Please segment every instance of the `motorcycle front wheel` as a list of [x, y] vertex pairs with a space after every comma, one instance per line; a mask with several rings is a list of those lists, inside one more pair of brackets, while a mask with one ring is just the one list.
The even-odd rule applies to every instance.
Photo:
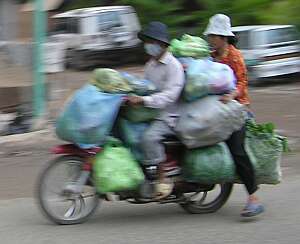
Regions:
[[209, 191], [202, 191], [200, 190], [197, 192], [186, 194], [185, 195], [185, 196], [187, 200], [186, 202], [180, 204], [180, 205], [183, 209], [189, 213], [196, 214], [200, 214], [211, 213], [215, 212], [221, 208], [227, 201], [232, 191], [233, 187], [233, 183], [226, 183], [222, 184], [219, 184], [215, 185], [213, 189]]
[[37, 186], [36, 191], [38, 203], [42, 211], [48, 219], [57, 224], [69, 225], [72, 224], [78, 224], [86, 221], [95, 211], [100, 201], [92, 180], [88, 180], [88, 185], [85, 185], [80, 193], [71, 193], [65, 190], [68, 185], [74, 183], [79, 177], [82, 171], [82, 166], [83, 162], [82, 158], [74, 156], [62, 156], [50, 162], [42, 172], [37, 182]]

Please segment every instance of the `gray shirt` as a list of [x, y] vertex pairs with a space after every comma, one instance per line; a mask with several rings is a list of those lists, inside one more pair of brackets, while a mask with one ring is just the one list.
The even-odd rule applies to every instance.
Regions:
[[184, 72], [183, 68], [179, 61], [170, 53], [166, 52], [161, 58], [160, 60], [151, 59], [146, 65], [145, 70], [145, 79], [152, 81], [158, 89], [159, 92], [153, 94], [149, 96], [143, 96], [144, 103], [146, 107], [161, 109], [162, 110], [161, 114], [158, 119], [165, 121], [171, 126], [175, 126], [175, 121], [178, 116], [177, 109], [179, 97], [184, 86], [185, 81]]

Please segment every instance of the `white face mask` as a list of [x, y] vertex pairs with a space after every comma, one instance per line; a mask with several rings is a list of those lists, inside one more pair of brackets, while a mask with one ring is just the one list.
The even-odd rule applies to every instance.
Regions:
[[162, 47], [158, 44], [146, 43], [145, 45], [144, 43], [144, 48], [147, 54], [148, 54], [154, 57], [158, 57], [162, 52], [163, 51]]

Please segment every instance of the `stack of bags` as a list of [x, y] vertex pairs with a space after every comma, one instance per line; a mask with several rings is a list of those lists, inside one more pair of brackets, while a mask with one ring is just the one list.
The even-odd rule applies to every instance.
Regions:
[[[186, 79], [186, 84], [183, 91], [183, 102], [180, 106], [180, 118], [175, 129], [180, 139], [187, 147], [183, 164], [183, 175], [187, 181], [209, 184], [215, 184], [225, 182], [239, 182], [238, 178], [235, 173], [235, 166], [231, 155], [226, 144], [224, 142], [235, 131], [240, 129], [245, 123], [245, 107], [236, 101], [232, 101], [226, 104], [219, 101], [219, 95], [229, 93], [235, 89], [236, 79], [233, 72], [230, 67], [224, 64], [214, 62], [208, 57], [209, 51], [207, 43], [202, 38], [184, 35], [181, 40], [172, 40], [170, 49], [183, 65], [185, 67]], [[281, 177], [280, 162], [284, 141], [281, 137], [275, 134], [273, 130], [265, 130], [266, 125], [259, 125], [252, 121], [247, 121], [247, 136], [245, 144], [245, 148], [254, 166], [258, 183], [271, 184], [276, 184], [280, 182]]]
[[[76, 92], [67, 103], [57, 120], [56, 127], [56, 133], [59, 138], [73, 143], [82, 148], [89, 148], [103, 146], [103, 151], [96, 157], [93, 165], [94, 169], [94, 178], [97, 190], [102, 193], [113, 191], [118, 191], [135, 189], [143, 181], [144, 177], [143, 173], [133, 154], [121, 142], [110, 137], [117, 120], [119, 118], [119, 126], [120, 133], [123, 137], [125, 145], [129, 146], [134, 151], [135, 145], [138, 144], [139, 132], [142, 130], [137, 130], [133, 122], [141, 122], [148, 121], [156, 117], [158, 112], [153, 110], [149, 111], [142, 107], [127, 109], [119, 113], [124, 98], [129, 95], [147, 95], [156, 91], [155, 86], [149, 81], [137, 78], [129, 74], [110, 69], [96, 69], [93, 74], [90, 82]], [[138, 127], [142, 126], [147, 126], [147, 124], [138, 124]], [[126, 118], [120, 118], [119, 114]], [[138, 156], [138, 150], [135, 154]]]
[[233, 131], [238, 130], [243, 125], [245, 120], [244, 115], [244, 107], [235, 101], [224, 104], [220, 102], [218, 96], [230, 92], [235, 89], [235, 77], [233, 72], [229, 66], [220, 63], [214, 62], [208, 57], [210, 53], [208, 43], [199, 37], [196, 37], [185, 34], [180, 40], [171, 40], [170, 50], [179, 60], [185, 68], [186, 82], [183, 92], [182, 97], [183, 102], [180, 106], [179, 110], [181, 115], [178, 123], [175, 129], [185, 145], [189, 148], [196, 148], [204, 146], [209, 146], [225, 140], [231, 135]]
[[170, 50], [185, 67], [186, 75], [186, 84], [183, 93], [184, 99], [189, 102], [211, 94], [222, 94], [229, 92], [235, 88], [235, 82], [236, 80], [233, 72], [229, 66], [220, 63], [214, 62], [209, 58], [210, 52], [209, 47], [206, 41], [199, 37], [191, 36], [186, 34], [179, 40], [175, 39], [171, 41]]
[[[56, 133], [59, 138], [74, 143], [83, 148], [89, 148], [103, 145], [110, 134], [117, 118], [124, 98], [130, 94], [138, 94], [136, 95], [148, 94], [155, 91], [155, 88], [151, 82], [137, 78], [128, 74], [119, 72], [112, 69], [99, 68], [101, 69], [95, 69], [90, 82], [78, 90], [69, 100], [62, 111], [57, 120], [56, 127]], [[144, 111], [143, 108], [134, 108], [122, 112], [126, 118], [139, 121], [144, 119], [148, 119], [156, 115], [157, 111]]]

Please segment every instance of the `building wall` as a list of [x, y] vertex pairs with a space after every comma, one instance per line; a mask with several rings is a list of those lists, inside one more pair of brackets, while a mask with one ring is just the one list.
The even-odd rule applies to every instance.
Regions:
[[18, 11], [18, 6], [14, 0], [0, 0], [0, 40], [3, 40], [7, 41], [15, 39], [17, 37], [18, 29], [18, 16], [19, 18]]
[[27, 41], [32, 40], [33, 34], [33, 12], [27, 12], [21, 11], [21, 7], [19, 7], [19, 16], [18, 28], [19, 30], [17, 35], [17, 39], [18, 39], [21, 41]]

